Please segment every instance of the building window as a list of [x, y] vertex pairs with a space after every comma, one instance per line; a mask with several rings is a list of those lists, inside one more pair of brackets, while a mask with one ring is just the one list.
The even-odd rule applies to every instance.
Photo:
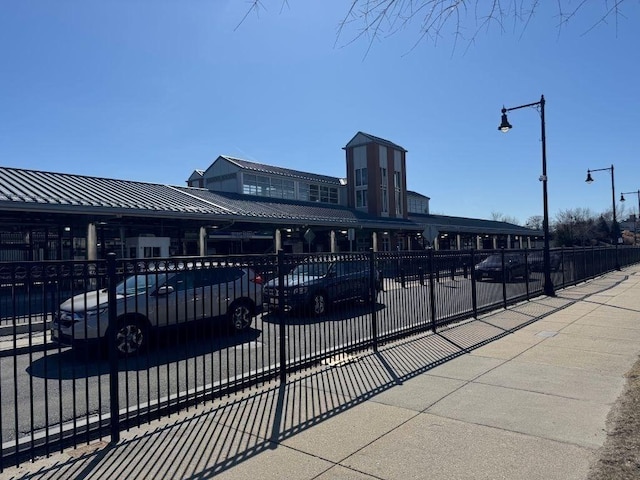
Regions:
[[256, 182], [256, 175], [243, 174], [243, 194], [259, 195], [258, 194]]
[[293, 181], [285, 179], [262, 176], [251, 174], [243, 174], [243, 193], [247, 194], [278, 198], [295, 199], [295, 185]]
[[304, 201], [309, 201], [309, 184], [301, 183], [299, 183], [298, 188], [298, 199]]
[[355, 172], [355, 185], [356, 187], [363, 186], [367, 186], [368, 182], [367, 169], [365, 166], [364, 168], [356, 169]]
[[319, 202], [320, 200], [319, 187], [318, 185], [310, 185], [309, 188], [309, 201], [315, 202]]
[[408, 213], [428, 213], [428, 203], [427, 199], [412, 197], [408, 197]]
[[395, 198], [396, 216], [403, 216], [402, 200], [401, 189], [401, 176], [400, 172], [396, 171], [394, 173], [394, 188]]
[[381, 213], [388, 213], [388, 184], [387, 169], [384, 167], [380, 167], [380, 174], [381, 182], [380, 186], [381, 192]]
[[357, 190], [356, 191], [356, 207], [358, 208], [363, 207], [367, 207], [367, 189], [359, 189]]
[[300, 183], [298, 187], [298, 198], [303, 201], [320, 202], [334, 204], [338, 204], [338, 191], [337, 187], [323, 186], [315, 184], [306, 184]]

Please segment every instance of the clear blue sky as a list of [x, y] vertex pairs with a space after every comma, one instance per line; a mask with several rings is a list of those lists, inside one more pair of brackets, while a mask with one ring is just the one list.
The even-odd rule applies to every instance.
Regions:
[[[417, 38], [418, 23], [369, 47], [365, 39], [346, 45], [357, 30], [347, 30], [336, 45], [336, 30], [350, 2], [291, 0], [283, 10], [281, 0], [262, 0], [268, 10], [249, 15], [238, 28], [249, 3], [236, 0], [187, 1], [143, 0], [98, 1], [2, 0], [0, 11], [0, 165], [14, 167], [182, 185], [195, 168], [207, 168], [218, 155], [225, 154], [274, 165], [335, 176], [345, 176], [344, 146], [358, 130], [382, 137], [407, 148], [408, 188], [430, 196], [432, 213], [486, 218], [496, 211], [524, 222], [532, 215], [542, 215], [540, 118], [535, 109], [521, 109], [508, 115], [513, 128], [508, 134], [499, 133], [500, 109], [535, 102], [545, 95], [550, 219], [560, 211], [581, 207], [599, 213], [611, 208], [610, 172], [594, 172], [594, 184], [585, 184], [586, 170], [614, 166], [617, 192], [640, 190], [640, 1], [626, 0], [619, 18], [585, 33], [602, 16], [604, 1], [593, 0], [573, 21], [559, 30], [554, 1], [546, 2], [524, 31], [521, 24], [480, 33], [473, 45], [453, 44], [453, 28], [444, 32], [437, 45], [427, 41], [410, 50]], [[637, 195], [627, 195], [626, 213], [637, 210]]]

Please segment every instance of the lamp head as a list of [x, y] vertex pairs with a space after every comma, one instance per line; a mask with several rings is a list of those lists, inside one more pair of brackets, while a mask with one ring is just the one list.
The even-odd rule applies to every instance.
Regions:
[[503, 106], [502, 111], [502, 117], [500, 126], [497, 128], [501, 131], [505, 133], [509, 131], [512, 127], [512, 126], [508, 121], [506, 112], [508, 111]]
[[591, 173], [589, 169], [588, 172], [587, 177], [585, 181], [587, 182], [585, 183], [592, 183], [594, 181], [591, 175]]
[[624, 194], [621, 193], [621, 196], [619, 201], [622, 202], [623, 202], [627, 199], [624, 198]]

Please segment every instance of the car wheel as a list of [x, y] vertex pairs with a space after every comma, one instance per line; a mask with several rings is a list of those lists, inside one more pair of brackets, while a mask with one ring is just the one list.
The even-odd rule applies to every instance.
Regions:
[[253, 312], [253, 306], [247, 299], [233, 303], [230, 307], [228, 312], [230, 324], [233, 329], [238, 332], [243, 331], [249, 328], [252, 322]]
[[134, 356], [141, 352], [146, 347], [148, 340], [148, 329], [145, 322], [137, 319], [129, 318], [125, 318], [119, 322], [118, 327], [115, 332], [115, 346], [119, 356], [124, 357]]
[[311, 301], [311, 312], [313, 316], [320, 316], [326, 314], [327, 304], [327, 298], [325, 293], [318, 292], [313, 294]]

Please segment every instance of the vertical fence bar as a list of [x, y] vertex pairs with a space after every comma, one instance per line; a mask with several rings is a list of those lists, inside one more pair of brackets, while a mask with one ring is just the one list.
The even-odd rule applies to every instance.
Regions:
[[501, 277], [502, 281], [503, 305], [503, 308], [506, 309], [507, 307], [507, 292], [506, 285], [507, 279], [506, 275], [507, 271], [505, 263], [505, 252], [503, 247], [501, 250], [501, 261], [502, 273]]
[[524, 252], [525, 270], [525, 278], [526, 298], [528, 302], [530, 299], [530, 283], [529, 285], [531, 269], [528, 258], [528, 251], [526, 248]]
[[565, 263], [564, 247], [561, 247], [560, 254], [560, 260], [559, 267], [561, 271], [562, 277], [562, 285], [563, 289], [566, 285], [565, 274]]
[[471, 275], [472, 298], [472, 308], [473, 318], [478, 319], [477, 296], [477, 292], [476, 287], [477, 289], [475, 270], [475, 250], [471, 248], [471, 255], [470, 260], [471, 266], [471, 270], [470, 277]]
[[116, 301], [116, 285], [117, 281], [116, 272], [116, 255], [112, 252], [107, 255], [108, 295], [108, 345], [110, 396], [110, 424], [111, 442], [116, 443], [120, 440], [119, 403], [119, 386], [118, 357], [116, 349], [116, 340], [115, 333], [117, 326], [116, 310], [117, 306]]
[[583, 276], [580, 280], [585, 280], [590, 276], [587, 272], [587, 247], [583, 245], [582, 249], [582, 253], [583, 273], [584, 271]]
[[[436, 334], [437, 318], [435, 295], [434, 265], [434, 258], [433, 249], [429, 249], [428, 253], [429, 257], [429, 299], [431, 310], [431, 319], [432, 331]], [[437, 271], [437, 267], [435, 270]]]
[[374, 352], [378, 352], [378, 341], [377, 318], [376, 314], [377, 306], [378, 283], [376, 267], [375, 256], [373, 249], [370, 249], [369, 254], [369, 263], [370, 283], [369, 287], [371, 294], [370, 298], [371, 302], [371, 323], [373, 347]]
[[277, 253], [278, 257], [277, 273], [278, 277], [278, 310], [279, 332], [280, 376], [280, 383], [286, 383], [286, 368], [287, 362], [285, 338], [286, 336], [284, 304], [285, 271], [284, 264], [284, 251], [279, 249]]

